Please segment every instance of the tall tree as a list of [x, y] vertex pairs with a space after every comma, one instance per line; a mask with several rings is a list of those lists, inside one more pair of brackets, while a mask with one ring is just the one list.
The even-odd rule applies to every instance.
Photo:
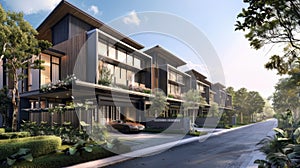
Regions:
[[248, 8], [243, 8], [241, 13], [237, 15], [238, 19], [235, 26], [237, 28], [234, 30], [238, 30], [247, 31], [245, 36], [249, 41], [251, 46], [256, 49], [260, 49], [262, 47], [267, 44], [276, 44], [276, 49], [282, 49], [282, 54], [278, 54], [270, 56], [270, 61], [264, 66], [268, 69], [277, 69], [279, 74], [285, 74], [289, 72], [296, 67], [299, 67], [299, 61], [300, 39], [299, 33], [300, 19], [300, 0], [244, 0], [244, 3], [248, 4]]
[[298, 113], [298, 107], [300, 106], [299, 97], [299, 87], [295, 85], [294, 81], [293, 79], [289, 77], [290, 78], [284, 78], [279, 80], [275, 87], [275, 91], [272, 96], [273, 104], [272, 104], [276, 113], [282, 113], [289, 109], [294, 113], [294, 117], [299, 119], [300, 115]]
[[264, 100], [258, 92], [254, 91], [250, 91], [249, 93], [248, 91], [247, 102], [247, 108], [248, 116], [252, 117], [251, 118], [252, 123], [254, 120], [254, 115], [256, 115], [258, 113], [262, 113], [263, 111], [264, 105], [265, 107], [265, 102]]
[[30, 68], [42, 68], [41, 65], [42, 62], [35, 57], [43, 50], [50, 47], [50, 43], [45, 41], [36, 39], [37, 32], [28, 22], [24, 20], [22, 13], [6, 12], [0, 4], [0, 49], [1, 61], [4, 61], [3, 67], [5, 67], [5, 69], [13, 83], [13, 86], [11, 86], [11, 102], [13, 107], [12, 124], [12, 128], [15, 132], [17, 129], [17, 124], [20, 99], [19, 91], [18, 89], [19, 81], [27, 77], [27, 76], [22, 73], [23, 70]]
[[239, 114], [240, 118], [240, 122], [243, 123], [244, 123], [244, 115], [248, 114], [247, 113], [247, 107], [246, 103], [247, 103], [248, 92], [246, 88], [241, 88], [235, 92], [235, 98], [234, 109], [236, 109]]

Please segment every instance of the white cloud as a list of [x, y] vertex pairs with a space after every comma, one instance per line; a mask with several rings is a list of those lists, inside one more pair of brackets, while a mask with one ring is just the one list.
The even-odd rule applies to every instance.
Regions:
[[18, 12], [22, 12], [25, 14], [34, 14], [43, 11], [49, 11], [55, 8], [55, 6], [62, 0], [20, 0], [4, 0], [7, 5], [10, 9], [10, 10]]
[[124, 17], [123, 22], [126, 24], [133, 24], [138, 26], [139, 25], [141, 21], [137, 15], [137, 14], [134, 10], [132, 11], [127, 15], [129, 16]]
[[93, 5], [92, 4], [88, 10], [90, 12], [94, 15], [96, 15], [100, 12], [97, 6]]

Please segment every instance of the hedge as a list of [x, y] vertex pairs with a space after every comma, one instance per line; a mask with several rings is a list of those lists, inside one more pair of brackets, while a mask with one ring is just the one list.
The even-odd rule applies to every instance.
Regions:
[[0, 133], [0, 139], [9, 139], [20, 138], [29, 137], [31, 136], [30, 132], [9, 132], [5, 133]]
[[5, 128], [0, 128], [0, 133], [5, 133]]
[[35, 136], [37, 137], [32, 137], [20, 138], [14, 139], [0, 140], [0, 160], [5, 159], [9, 156], [17, 152], [21, 148], [30, 148], [33, 157], [36, 157], [54, 152], [60, 147], [61, 143], [61, 138], [56, 136]]

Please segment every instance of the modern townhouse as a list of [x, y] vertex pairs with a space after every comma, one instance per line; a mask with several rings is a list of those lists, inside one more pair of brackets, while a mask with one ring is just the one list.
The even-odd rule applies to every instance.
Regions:
[[[231, 109], [231, 97], [224, 92], [224, 86], [216, 84], [212, 91], [210, 83], [205, 76], [195, 70], [184, 72], [180, 71], [178, 67], [185, 65], [185, 61], [160, 46], [156, 46], [142, 52], [144, 46], [129, 38], [98, 20], [66, 1], [62, 0], [37, 29], [39, 33], [36, 38], [46, 40], [52, 43], [52, 47], [42, 52], [37, 58], [44, 61], [44, 70], [35, 69], [19, 70], [29, 77], [20, 82], [19, 89], [21, 94], [20, 111], [20, 120], [26, 120], [51, 123], [62, 123], [66, 121], [71, 121], [73, 125], [99, 123], [105, 123], [113, 120], [128, 119], [145, 123], [149, 117], [175, 118], [182, 113], [183, 94], [190, 89], [196, 89], [200, 91], [202, 96], [206, 101], [204, 108], [200, 108], [198, 114], [205, 116], [208, 112], [212, 101], [216, 101], [221, 107]], [[167, 95], [168, 110], [161, 112], [156, 117], [146, 111], [151, 105], [151, 90], [160, 88]], [[0, 61], [0, 89], [4, 86], [10, 86], [10, 81], [2, 66], [4, 62]], [[225, 102], [221, 102], [224, 96], [228, 95]]]
[[227, 93], [225, 89], [227, 88], [222, 84], [220, 83], [215, 83], [214, 85], [213, 83], [212, 89], [214, 93], [215, 91], [214, 100], [218, 105], [219, 107], [219, 109], [224, 110], [232, 110], [232, 96], [228, 93]]
[[185, 72], [191, 76], [191, 89], [198, 90], [205, 102], [199, 102], [201, 103], [201, 107], [200, 105], [199, 108], [197, 116], [199, 116], [203, 117], [207, 115], [209, 111], [211, 104], [214, 100], [213, 101], [213, 97], [211, 97], [211, 82], [208, 81], [206, 76], [205, 76], [199, 72], [193, 69], [190, 70]]
[[176, 117], [180, 113], [181, 107], [183, 101], [182, 98], [183, 94], [190, 88], [190, 80], [191, 76], [190, 75], [179, 70], [177, 68], [186, 64], [183, 60], [178, 57], [162, 47], [158, 45], [144, 51], [152, 57], [152, 89], [158, 88], [162, 90], [166, 94], [169, 107], [169, 110], [160, 115], [163, 117]]
[[[54, 45], [39, 55], [38, 59], [43, 60], [44, 70], [30, 69], [24, 73], [29, 77], [20, 82], [21, 99], [20, 110], [20, 120], [28, 120], [40, 122], [45, 121], [49, 123], [56, 122], [70, 121], [75, 125], [79, 125], [78, 121], [89, 124], [96, 122], [106, 122], [112, 120], [128, 118], [137, 121], [142, 121], [144, 117], [145, 102], [149, 101], [151, 85], [151, 57], [140, 51], [144, 46], [127, 37], [84, 12], [66, 1], [62, 0], [58, 5], [41, 24], [36, 30], [40, 33], [36, 38], [50, 41]], [[1, 79], [3, 79], [3, 85], [8, 85], [5, 74], [1, 68]], [[52, 111], [59, 111], [62, 113], [56, 113]], [[78, 118], [75, 111], [79, 112]], [[79, 111], [73, 108], [78, 107]], [[85, 109], [83, 113], [81, 109]]]

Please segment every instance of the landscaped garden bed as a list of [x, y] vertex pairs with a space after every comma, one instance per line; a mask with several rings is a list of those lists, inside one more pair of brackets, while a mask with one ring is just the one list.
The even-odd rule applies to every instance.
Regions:
[[[16, 167], [20, 168], [24, 167], [29, 168], [43, 168], [45, 167], [50, 168], [63, 167], [108, 157], [118, 154], [126, 153], [131, 151], [130, 147], [121, 143], [118, 139], [108, 137], [105, 127], [96, 127], [92, 130], [96, 133], [91, 136], [84, 131], [70, 126], [71, 124], [59, 126], [50, 126], [37, 124], [33, 122], [24, 122], [21, 129], [27, 132], [11, 132], [5, 133], [3, 130], [1, 134], [5, 139], [0, 140], [0, 167]], [[26, 136], [23, 138], [20, 136]]]
[[[83, 152], [80, 156], [79, 154], [73, 155], [72, 156], [64, 154], [64, 152], [58, 152], [51, 154], [46, 155], [36, 158], [34, 158], [32, 162], [27, 162], [25, 161], [14, 164], [12, 167], [19, 168], [46, 168], [44, 167], [51, 168], [56, 168], [68, 166], [85, 162], [99, 159], [109, 157], [114, 155], [116, 154], [112, 152], [108, 150], [107, 150], [100, 146], [95, 146], [93, 147], [92, 148], [92, 152]], [[8, 167], [10, 166], [5, 166]]]

